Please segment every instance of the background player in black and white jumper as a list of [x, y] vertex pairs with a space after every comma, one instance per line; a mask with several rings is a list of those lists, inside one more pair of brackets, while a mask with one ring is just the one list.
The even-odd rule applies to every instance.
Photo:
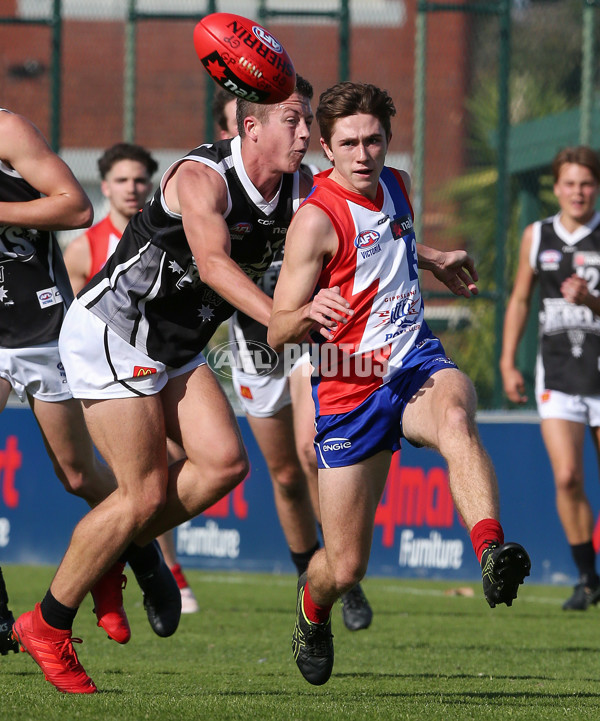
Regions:
[[[91, 442], [85, 429], [80, 404], [72, 398], [58, 352], [58, 337], [66, 306], [72, 298], [69, 281], [53, 230], [79, 228], [91, 224], [93, 216], [91, 205], [83, 190], [63, 161], [51, 151], [38, 129], [23, 116], [0, 109], [0, 412], [5, 408], [11, 389], [15, 391], [21, 400], [27, 399], [39, 424], [46, 448], [56, 473], [68, 492], [81, 496], [91, 504], [98, 502], [112, 486], [112, 481], [95, 461]], [[0, 653], [19, 648], [9, 637], [13, 619], [7, 607], [8, 599], [0, 571]]]
[[[300, 357], [292, 364], [289, 358], [279, 357], [276, 369], [267, 373], [257, 372], [248, 349], [261, 347], [267, 344], [267, 331], [265, 326], [237, 310], [229, 321], [230, 340], [239, 350], [237, 357], [238, 365], [232, 369], [232, 382], [236, 395], [267, 464], [273, 486], [274, 500], [280, 524], [290, 551], [290, 555], [299, 576], [306, 571], [310, 559], [320, 546], [316, 531], [316, 523], [320, 523], [318, 488], [318, 472], [314, 442], [314, 405], [311, 394], [309, 353], [297, 353]], [[361, 587], [359, 583], [341, 598], [343, 620], [347, 628], [353, 631], [367, 628], [372, 620], [372, 610]], [[238, 134], [235, 97], [220, 88], [216, 93], [213, 108], [221, 139], [231, 138]], [[272, 298], [283, 259], [283, 246], [265, 273], [258, 282], [261, 289]], [[310, 175], [319, 169], [304, 164], [300, 167]]]
[[[61, 354], [73, 393], [82, 400], [86, 422], [98, 449], [116, 475], [117, 489], [79, 521], [43, 604], [15, 620], [14, 633], [57, 688], [78, 694], [97, 691], [69, 646], [71, 628], [61, 630], [55, 619], [70, 616], [70, 626], [87, 591], [135, 537], [150, 539], [199, 514], [235, 487], [248, 473], [248, 461], [234, 413], [220, 385], [204, 361], [202, 350], [219, 324], [239, 308], [267, 325], [273, 301], [258, 288], [255, 281], [264, 273], [285, 237], [281, 231], [310, 189], [310, 183], [297, 172], [308, 146], [312, 117], [310, 84], [298, 77], [296, 91], [282, 104], [260, 106], [244, 103], [242, 137], [198, 147], [168, 169], [151, 201], [130, 221], [113, 255], [70, 307], [60, 337]], [[186, 459], [168, 468], [165, 438], [170, 437], [185, 449]]]
[[600, 249], [600, 214], [595, 211], [600, 185], [600, 159], [590, 147], [581, 146], [562, 150], [553, 160], [554, 192], [561, 209], [556, 215], [528, 226], [523, 235], [517, 274], [505, 315], [501, 368], [506, 396], [515, 403], [526, 403], [524, 379], [515, 362], [517, 347], [525, 328], [535, 284], [540, 286], [539, 337], [535, 390], [543, 438], [552, 467], [555, 481], [557, 510], [579, 574], [579, 579], [573, 594], [563, 605], [564, 610], [585, 610], [600, 599], [600, 581], [596, 568], [596, 556], [592, 540], [594, 517], [584, 489], [583, 449], [586, 426], [590, 426], [596, 450], [600, 447]]
[[[5, 407], [11, 388], [23, 399], [27, 398], [40, 427], [45, 445], [55, 471], [67, 491], [83, 498], [92, 507], [115, 489], [114, 477], [107, 467], [97, 461], [79, 402], [73, 399], [59, 355], [58, 338], [65, 311], [73, 296], [63, 258], [54, 235], [54, 230], [79, 228], [91, 224], [93, 212], [88, 198], [68, 167], [50, 148], [37, 128], [24, 117], [3, 110], [0, 115], [0, 321], [0, 411]], [[126, 554], [139, 583], [144, 579], [146, 608], [151, 625], [159, 635], [164, 635], [162, 610], [155, 612], [163, 599], [163, 592], [176, 583], [153, 543], [142, 549], [132, 543]], [[122, 569], [115, 562], [91, 589], [98, 623], [114, 639], [125, 644], [130, 638], [130, 629], [122, 604]]]

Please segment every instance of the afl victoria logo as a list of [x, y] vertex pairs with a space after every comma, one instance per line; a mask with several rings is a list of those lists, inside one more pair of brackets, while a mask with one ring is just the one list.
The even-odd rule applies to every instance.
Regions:
[[380, 238], [380, 234], [374, 230], [365, 230], [360, 233], [354, 240], [354, 244], [357, 249], [364, 249], [369, 248], [377, 244]]
[[272, 36], [263, 28], [259, 26], [253, 26], [252, 30], [254, 34], [261, 42], [267, 46], [276, 53], [281, 54], [282, 50], [282, 47], [276, 39]]
[[553, 249], [549, 249], [544, 251], [540, 255], [540, 262], [545, 263], [559, 263], [562, 259], [562, 254], [560, 251]]

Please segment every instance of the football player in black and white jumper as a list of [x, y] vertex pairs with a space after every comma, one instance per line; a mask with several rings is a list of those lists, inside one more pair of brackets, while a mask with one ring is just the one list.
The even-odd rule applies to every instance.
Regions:
[[523, 235], [515, 284], [507, 306], [504, 324], [503, 347], [500, 365], [506, 394], [513, 403], [526, 403], [524, 379], [515, 362], [518, 344], [525, 328], [535, 285], [539, 282], [540, 296], [539, 319], [539, 347], [537, 357], [535, 391], [543, 438], [554, 474], [557, 510], [580, 577], [572, 595], [563, 605], [564, 610], [585, 610], [600, 599], [600, 585], [593, 542], [594, 517], [584, 489], [583, 449], [586, 426], [590, 427], [597, 451], [600, 444], [600, 216], [595, 208], [600, 188], [600, 159], [590, 147], [580, 146], [561, 150], [553, 160], [554, 190], [560, 209], [557, 214], [528, 226]]
[[[201, 352], [220, 323], [238, 308], [267, 326], [273, 301], [255, 285], [283, 242], [292, 215], [311, 188], [311, 180], [298, 172], [308, 146], [312, 117], [310, 84], [298, 77], [295, 92], [285, 101], [272, 105], [243, 104], [241, 137], [198, 147], [167, 169], [152, 200], [130, 221], [116, 249], [104, 267], [80, 293], [67, 313], [60, 336], [60, 352], [74, 397], [82, 399], [85, 419], [94, 442], [116, 476], [117, 489], [80, 520], [47, 594], [55, 611], [72, 620], [91, 585], [110, 567], [134, 538], [151, 538], [203, 512], [239, 484], [248, 473], [248, 459], [231, 406]], [[39, 606], [15, 620], [14, 631], [27, 649], [44, 647], [46, 652], [35, 657], [49, 681], [66, 692], [85, 693], [97, 691], [93, 682], [65, 647], [71, 637], [71, 628], [60, 630], [40, 614]], [[186, 459], [168, 467], [165, 438], [170, 437], [186, 452]]]

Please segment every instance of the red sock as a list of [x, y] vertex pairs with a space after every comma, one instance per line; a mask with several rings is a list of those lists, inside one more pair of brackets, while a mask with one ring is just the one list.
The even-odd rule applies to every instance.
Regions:
[[180, 589], [185, 588], [189, 585], [186, 579], [180, 564], [177, 564], [170, 569], [174, 576], [178, 586]]
[[311, 622], [321, 624], [326, 623], [329, 617], [332, 605], [322, 606], [315, 604], [310, 595], [308, 582], [305, 584], [303, 606], [305, 615]]
[[482, 520], [475, 524], [470, 533], [470, 537], [472, 542], [473, 547], [479, 562], [481, 562], [481, 556], [487, 545], [491, 542], [498, 542], [501, 546], [504, 542], [504, 533], [501, 524], [495, 519], [489, 518]]

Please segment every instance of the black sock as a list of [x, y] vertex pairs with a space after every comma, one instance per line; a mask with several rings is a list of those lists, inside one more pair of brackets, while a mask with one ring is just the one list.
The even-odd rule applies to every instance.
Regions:
[[0, 569], [0, 612], [7, 610], [8, 600], [8, 596], [3, 576], [1, 566]]
[[56, 600], [49, 590], [40, 605], [40, 609], [43, 619], [51, 626], [57, 629], [64, 630], [71, 630], [78, 608], [73, 609], [66, 606]]
[[571, 550], [573, 558], [579, 572], [580, 579], [583, 583], [597, 585], [599, 578], [596, 569], [596, 554], [591, 540], [581, 544], [571, 545]]
[[120, 560], [124, 562], [128, 562], [133, 571], [136, 576], [142, 576], [152, 571], [159, 565], [161, 558], [161, 554], [158, 542], [155, 540], [150, 543], [142, 547], [132, 543], [126, 549]]
[[291, 558], [293, 562], [297, 569], [298, 577], [307, 570], [310, 560], [314, 554], [320, 547], [319, 541], [318, 540], [313, 548], [307, 551], [298, 553], [290, 551]]

